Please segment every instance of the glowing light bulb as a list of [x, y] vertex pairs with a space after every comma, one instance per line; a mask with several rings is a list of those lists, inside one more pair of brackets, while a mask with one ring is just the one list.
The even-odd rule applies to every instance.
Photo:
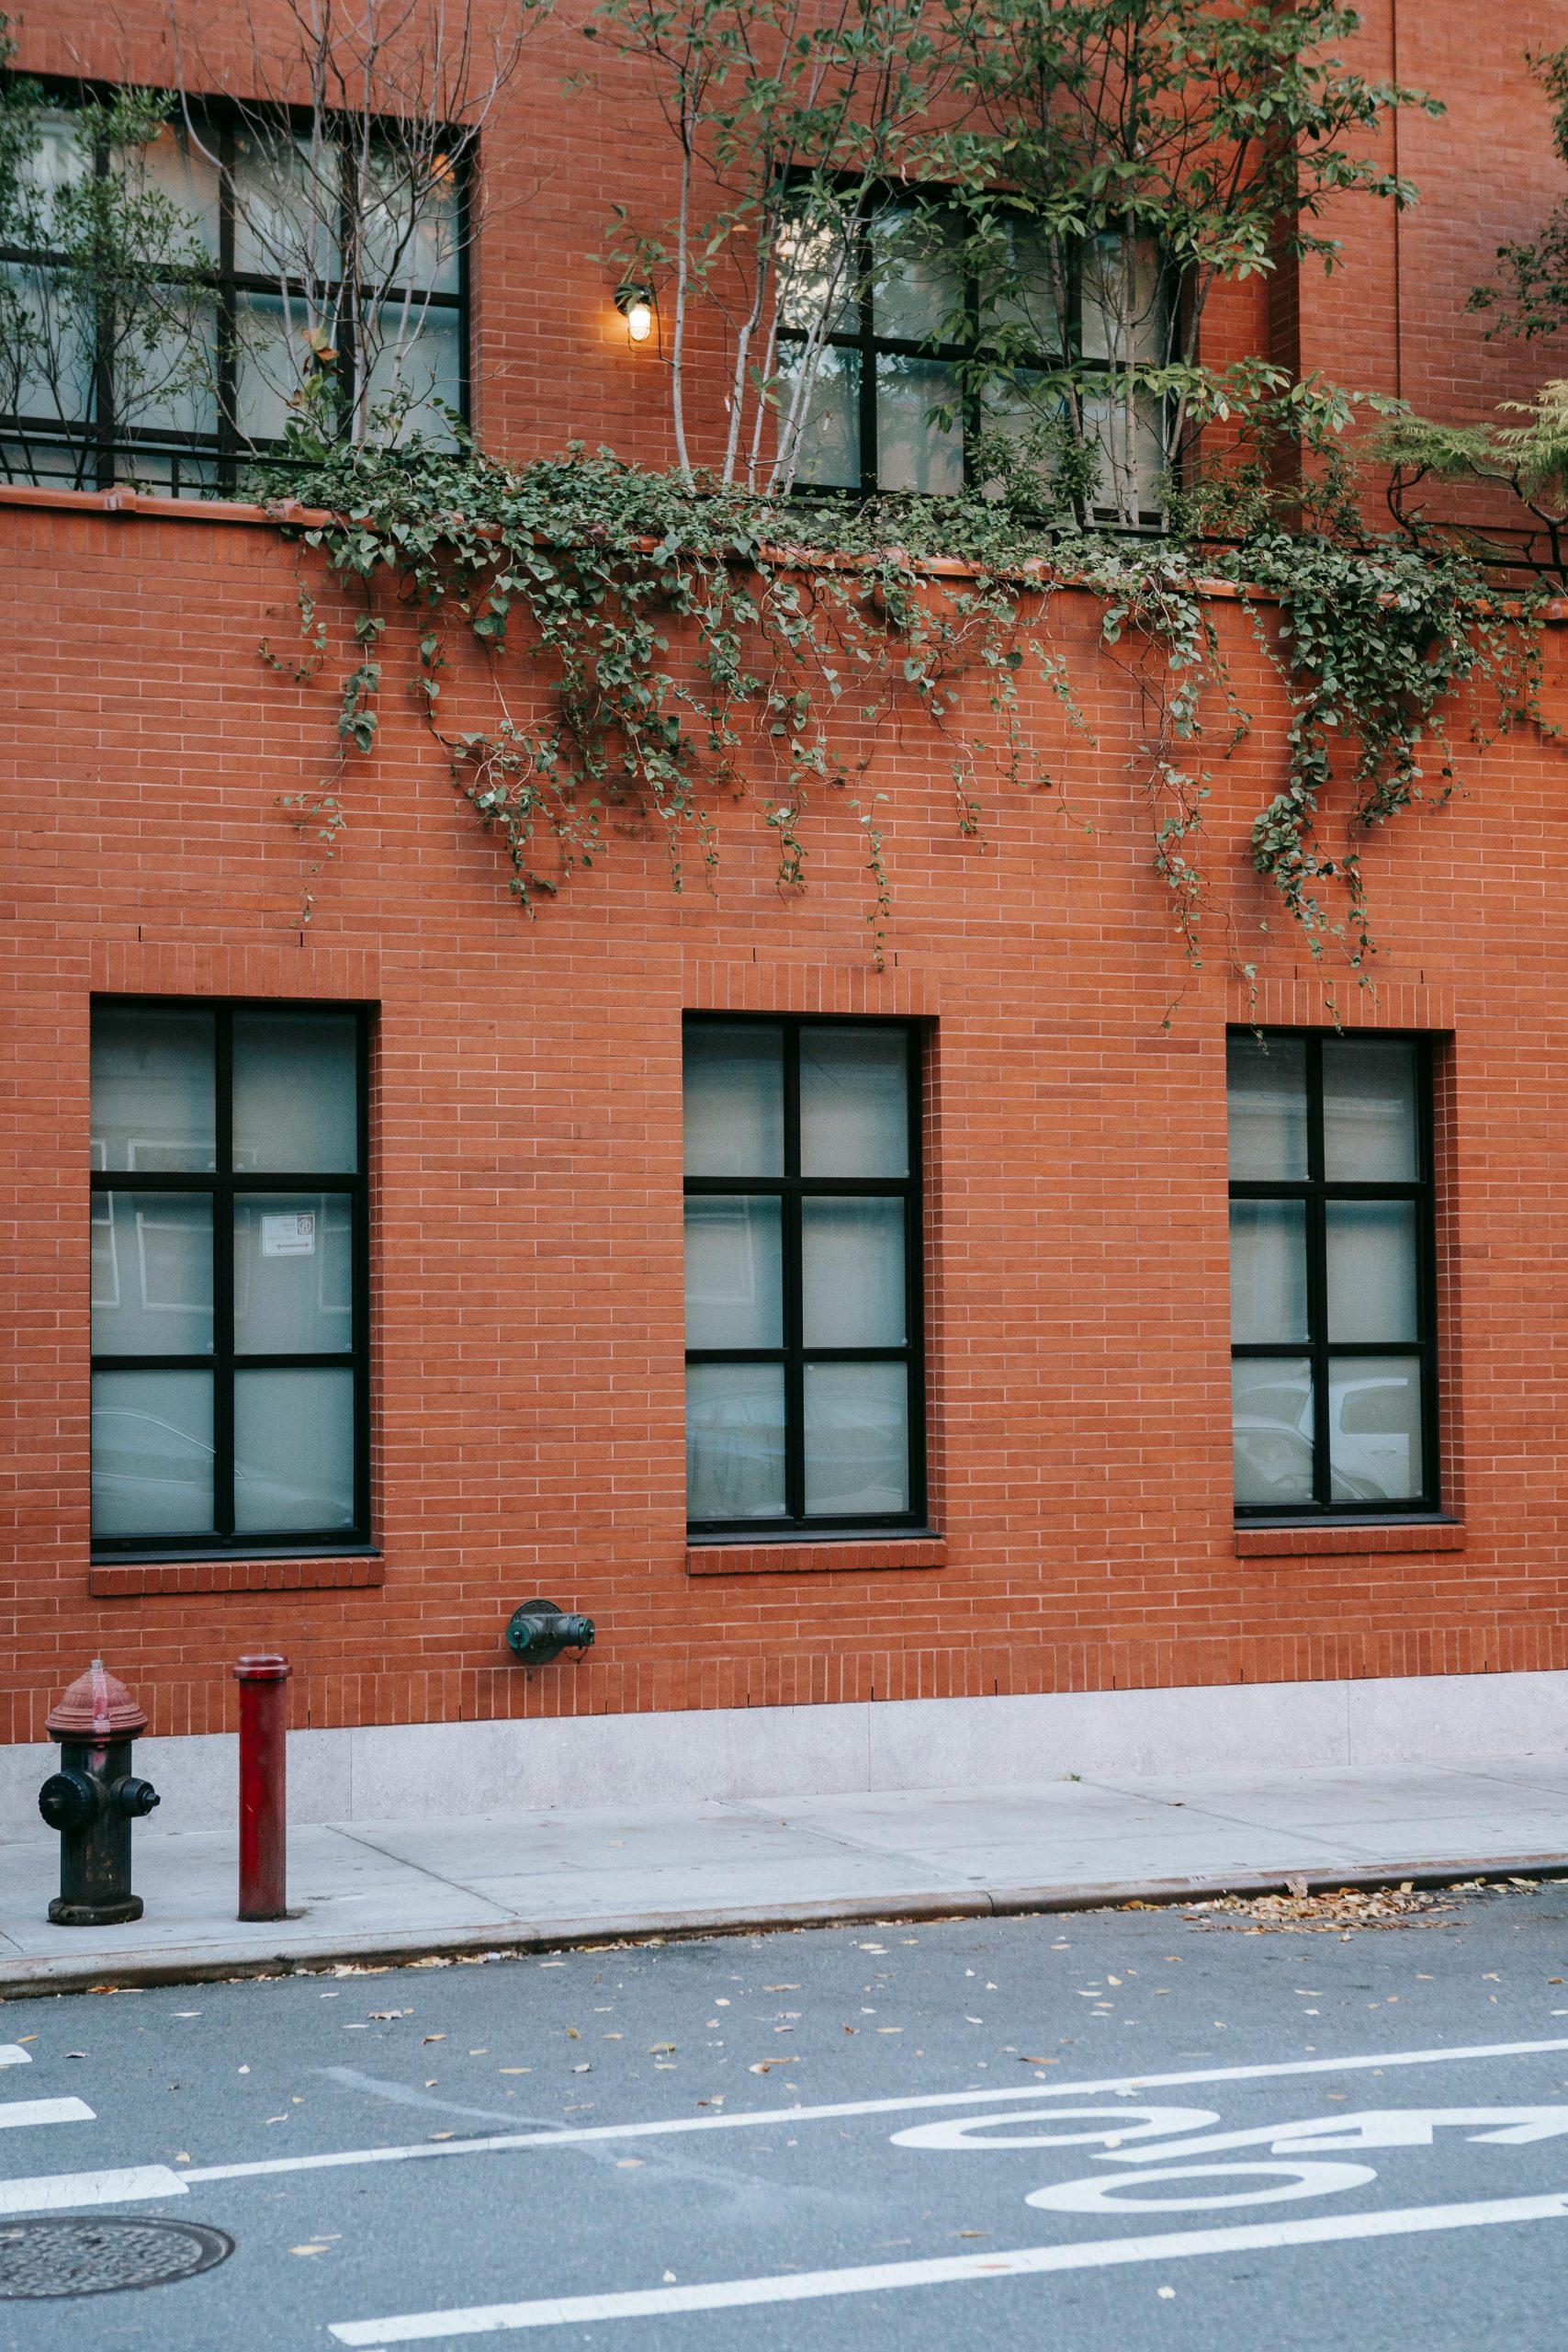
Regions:
[[653, 311], [650, 302], [644, 299], [637, 299], [628, 305], [626, 314], [628, 337], [633, 344], [641, 344], [647, 341], [652, 333], [653, 323]]

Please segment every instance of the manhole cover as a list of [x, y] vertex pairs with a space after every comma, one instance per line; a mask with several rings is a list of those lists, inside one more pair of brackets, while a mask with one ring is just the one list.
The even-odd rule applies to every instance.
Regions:
[[214, 2267], [233, 2253], [233, 2241], [222, 2232], [202, 2224], [152, 2219], [40, 2218], [0, 2222], [0, 2300], [72, 2297], [150, 2287], [186, 2278]]

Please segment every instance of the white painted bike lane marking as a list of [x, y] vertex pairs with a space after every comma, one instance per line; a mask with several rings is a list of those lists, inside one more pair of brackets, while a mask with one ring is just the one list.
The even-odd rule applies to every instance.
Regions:
[[165, 2168], [157, 2165], [122, 2169], [78, 2173], [0, 2183], [0, 2215], [28, 2214], [55, 2211], [69, 2211], [90, 2205], [112, 2205], [185, 2194], [185, 2182]]
[[60, 2098], [0, 2103], [0, 2129], [17, 2128], [95, 2120], [95, 2111], [78, 2098]]
[[0, 2068], [32, 2063], [30, 2052], [17, 2044], [0, 2044]]
[[1241, 2224], [1109, 2240], [799, 2274], [479, 2306], [333, 2324], [328, 2331], [341, 2345], [378, 2352], [398, 2344], [435, 2341], [469, 2335], [819, 2300], [840, 2296], [1188, 2259], [1209, 2256], [1568, 2219], [1568, 2191], [1544, 2195], [1271, 2223]]
[[[1203, 2084], [1275, 2079], [1551, 2054], [1568, 2051], [1568, 2037], [1541, 2041], [1364, 2054], [1170, 2073], [1115, 2075], [1081, 2082], [980, 2089], [616, 2124], [546, 2129], [464, 2140], [363, 2148], [174, 2170], [155, 2165], [116, 2175], [98, 2172], [40, 2177], [0, 2185], [0, 2210], [16, 2212], [51, 2210], [73, 2200], [73, 2185], [83, 2185], [76, 2201], [110, 2203], [185, 2194], [190, 2185], [379, 2164], [438, 2160], [518, 2150], [568, 2147], [587, 2143], [703, 2133], [1008, 2102], [1013, 2107], [1105, 2094], [1134, 2097], [1141, 2090]], [[112, 2195], [95, 2186], [116, 2178], [151, 2183]]]

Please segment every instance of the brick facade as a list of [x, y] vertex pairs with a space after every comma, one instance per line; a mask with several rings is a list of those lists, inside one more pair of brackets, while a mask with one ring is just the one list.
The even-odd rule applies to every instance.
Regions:
[[[884, 731], [874, 752], [897, 896], [886, 971], [868, 956], [859, 829], [830, 793], [809, 826], [810, 890], [785, 904], [755, 800], [723, 809], [718, 892], [672, 895], [663, 847], [628, 810], [599, 863], [530, 923], [394, 684], [377, 755], [348, 773], [349, 831], [300, 926], [310, 855], [278, 802], [319, 777], [333, 743], [333, 673], [301, 687], [268, 672], [256, 647], [292, 628], [297, 552], [251, 514], [1, 492], [13, 912], [5, 935], [3, 1261], [16, 1333], [3, 1375], [10, 1523], [0, 1541], [0, 1740], [34, 1738], [58, 1690], [101, 1650], [167, 1734], [231, 1727], [233, 1657], [276, 1645], [295, 1660], [295, 1723], [322, 1725], [1568, 1668], [1568, 1551], [1559, 1430], [1568, 1414], [1568, 1204], [1560, 1146], [1568, 986], [1553, 881], [1568, 865], [1564, 752], [1528, 728], [1466, 759], [1467, 794], [1390, 826], [1366, 852], [1381, 955], [1374, 1001], [1339, 974], [1341, 1017], [1439, 1037], [1438, 1165], [1446, 1527], [1235, 1533], [1231, 1512], [1224, 1046], [1227, 1019], [1321, 1024], [1326, 988], [1247, 861], [1247, 826], [1279, 783], [1285, 711], [1235, 601], [1213, 607], [1254, 732], [1216, 771], [1207, 856], [1231, 930], [1210, 923], [1206, 968], [1186, 973], [1151, 862], [1136, 664], [1100, 651], [1089, 601], [1064, 594], [1055, 621], [1096, 740], [1075, 737], [1044, 695], [1025, 714], [1066, 788], [1026, 796], [983, 776], [984, 840], [955, 832], [947, 770], [919, 718]], [[377, 1007], [372, 1098], [375, 1559], [90, 1565], [88, 1537], [87, 1034], [93, 992], [335, 1000]], [[931, 1538], [687, 1549], [683, 1490], [680, 1049], [683, 1010], [897, 1013], [927, 1023]], [[1418, 232], [1359, 219], [1347, 273], [1276, 311], [1311, 365], [1466, 414], [1545, 371], [1484, 347], [1458, 301], [1500, 233], [1523, 233], [1542, 208], [1540, 111], [1486, 12], [1398, 10], [1399, 73], [1455, 100], [1454, 124], [1400, 162], [1434, 189]], [[554, 99], [536, 150], [559, 167], [484, 249], [479, 313], [480, 421], [502, 447], [557, 447], [565, 428], [661, 458], [657, 359], [628, 350], [589, 252], [604, 206], [645, 165], [626, 81], [611, 69], [582, 118]], [[601, 1637], [586, 1661], [525, 1674], [501, 1643], [512, 1608], [540, 1592], [596, 1617]], [[64, 71], [73, 10], [57, 8], [27, 62]], [[1548, 632], [1547, 709], [1568, 720], [1563, 637]], [[1268, 304], [1237, 294], [1226, 315], [1237, 336], [1266, 336]], [[1390, 10], [1370, 6], [1369, 62], [1389, 62]], [[1257, 995], [1230, 978], [1228, 949], [1260, 970]], [[1517, 50], [1551, 13], [1519, 10]]]

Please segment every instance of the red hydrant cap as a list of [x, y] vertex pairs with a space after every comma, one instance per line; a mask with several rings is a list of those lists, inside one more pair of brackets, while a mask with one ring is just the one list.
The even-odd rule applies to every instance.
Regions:
[[243, 1680], [281, 1680], [289, 1678], [291, 1670], [288, 1657], [276, 1652], [242, 1655], [233, 1670], [235, 1679]]
[[96, 1661], [70, 1686], [46, 1719], [46, 1730], [57, 1739], [104, 1741], [134, 1736], [147, 1728], [148, 1715], [133, 1700], [123, 1683]]

